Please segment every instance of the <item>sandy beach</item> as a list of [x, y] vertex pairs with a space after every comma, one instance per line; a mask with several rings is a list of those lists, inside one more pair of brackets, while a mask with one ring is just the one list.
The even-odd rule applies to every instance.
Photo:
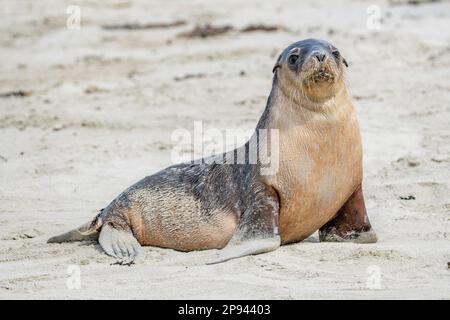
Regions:
[[[167, 1], [120, 0], [108, 1], [24, 1], [6, 0], [0, 12], [0, 133], [0, 299], [434, 299], [450, 299], [450, 98], [450, 1], [409, 1], [289, 1]], [[173, 145], [171, 134], [177, 129], [193, 130], [194, 122], [200, 120], [205, 128], [228, 129], [253, 129], [263, 111], [271, 85], [272, 68], [281, 50], [289, 44], [305, 38], [323, 38], [336, 45], [349, 63], [346, 77], [359, 118], [364, 149], [364, 186], [367, 211], [380, 240], [375, 244], [319, 243], [317, 232], [303, 242], [284, 246], [271, 253], [246, 257], [215, 265], [203, 264], [210, 251], [183, 253], [167, 249], [145, 247], [141, 259], [131, 267], [119, 266], [94, 243], [46, 244], [48, 238], [87, 222], [123, 190], [140, 179], [170, 165]]]

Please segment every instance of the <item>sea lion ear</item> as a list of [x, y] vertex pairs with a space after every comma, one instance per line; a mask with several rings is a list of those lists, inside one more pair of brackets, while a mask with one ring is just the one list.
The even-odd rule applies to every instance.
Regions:
[[349, 67], [347, 62], [345, 58], [344, 57], [342, 61], [344, 65], [348, 68]]
[[272, 73], [275, 73], [276, 69], [282, 66], [281, 65], [280, 63], [282, 55], [280, 53], [280, 55], [277, 60], [276, 63], [273, 68]]

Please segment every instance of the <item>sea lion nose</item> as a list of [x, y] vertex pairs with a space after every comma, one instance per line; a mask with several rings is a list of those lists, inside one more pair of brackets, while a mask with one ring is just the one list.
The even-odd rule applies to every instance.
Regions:
[[314, 55], [319, 62], [324, 62], [325, 60], [326, 55], [325, 54], [320, 52], [316, 52], [315, 54], [314, 52]]

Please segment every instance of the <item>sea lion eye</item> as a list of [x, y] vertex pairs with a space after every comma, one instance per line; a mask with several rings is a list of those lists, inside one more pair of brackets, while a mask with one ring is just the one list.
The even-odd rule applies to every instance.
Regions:
[[295, 54], [291, 54], [293, 55], [289, 56], [289, 64], [294, 65], [297, 61], [299, 57], [299, 55]]

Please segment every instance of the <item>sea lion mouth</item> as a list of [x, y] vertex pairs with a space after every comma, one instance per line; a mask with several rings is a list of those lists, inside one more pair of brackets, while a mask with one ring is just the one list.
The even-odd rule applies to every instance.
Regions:
[[334, 82], [335, 76], [335, 74], [329, 70], [324, 68], [321, 68], [316, 71], [309, 76], [305, 79], [305, 82], [310, 83], [317, 83], [330, 82]]

